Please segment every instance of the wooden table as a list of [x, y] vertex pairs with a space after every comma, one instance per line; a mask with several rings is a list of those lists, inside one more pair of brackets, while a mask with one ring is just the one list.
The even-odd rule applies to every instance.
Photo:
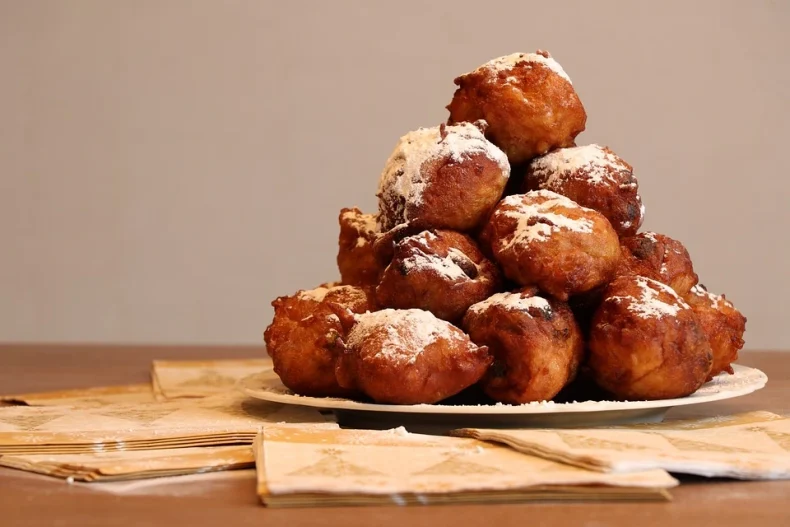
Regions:
[[[235, 479], [208, 483], [197, 492], [193, 487], [187, 496], [121, 496], [93, 490], [88, 486], [69, 486], [61, 480], [0, 468], [0, 525], [7, 527], [18, 525], [93, 525], [108, 527], [117, 525], [222, 526], [255, 525], [261, 527], [341, 524], [345, 527], [383, 525], [416, 527], [460, 524], [502, 526], [513, 525], [536, 527], [546, 525], [669, 527], [712, 524], [721, 527], [757, 522], [762, 527], [769, 525], [790, 525], [790, 481], [772, 482], [711, 481], [700, 478], [684, 478], [681, 486], [672, 491], [674, 501], [670, 503], [558, 504], [492, 505], [272, 510], [259, 506], [251, 479]], [[113, 384], [145, 382], [152, 359], [240, 358], [262, 356], [263, 348], [241, 347], [34, 346], [0, 345], [0, 391], [5, 393], [39, 391]], [[756, 410], [790, 413], [790, 355], [774, 352], [747, 352], [742, 354], [741, 364], [758, 367], [769, 375], [768, 387], [754, 394], [723, 402], [680, 408], [671, 412], [672, 417], [706, 416]]]

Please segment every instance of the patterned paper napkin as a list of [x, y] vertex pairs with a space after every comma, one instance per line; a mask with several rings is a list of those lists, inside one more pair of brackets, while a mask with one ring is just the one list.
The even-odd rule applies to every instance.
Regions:
[[454, 435], [504, 443], [521, 452], [593, 470], [617, 474], [661, 468], [676, 473], [755, 480], [782, 479], [790, 478], [790, 419], [767, 412], [752, 412], [733, 416], [616, 427], [554, 430], [548, 429], [497, 430], [493, 429], [465, 429], [454, 431]]
[[267, 358], [259, 359], [218, 360], [206, 361], [153, 361], [151, 374], [153, 390], [159, 400], [169, 400], [183, 398], [199, 398], [223, 393], [233, 389], [237, 382], [244, 377], [258, 373], [272, 365], [271, 359]]
[[254, 443], [259, 495], [264, 504], [275, 507], [378, 504], [420, 504], [478, 502], [511, 502], [541, 499], [574, 500], [604, 500], [608, 499], [665, 500], [669, 497], [667, 490], [678, 483], [662, 469], [625, 474], [606, 474], [573, 467], [522, 454], [511, 449], [468, 439], [410, 434], [401, 429], [382, 431], [302, 428], [267, 425]]
[[134, 403], [143, 403], [155, 401], [154, 393], [150, 384], [136, 384], [132, 385], [126, 385], [64, 390], [57, 391], [10, 395], [0, 396], [0, 401], [17, 405], [38, 406], [102, 406], [111, 404]]
[[251, 443], [262, 425], [268, 423], [313, 423], [317, 426], [337, 427], [315, 410], [297, 406], [288, 406], [249, 399], [240, 393], [232, 392], [202, 399], [92, 407], [12, 407], [0, 408], [0, 454], [47, 454], [93, 452]]
[[0, 466], [9, 467], [66, 479], [85, 482], [116, 481], [183, 475], [254, 467], [254, 460], [251, 446], [234, 446], [188, 448], [79, 454], [39, 455], [0, 455]]
[[0, 402], [14, 405], [45, 406], [57, 405], [66, 406], [100, 406], [112, 404], [151, 402], [183, 398], [200, 398], [232, 391], [237, 381], [249, 375], [256, 374], [272, 365], [271, 358], [260, 359], [236, 359], [201, 361], [154, 361], [151, 370], [151, 384], [140, 384], [98, 387], [20, 394], [0, 395]]

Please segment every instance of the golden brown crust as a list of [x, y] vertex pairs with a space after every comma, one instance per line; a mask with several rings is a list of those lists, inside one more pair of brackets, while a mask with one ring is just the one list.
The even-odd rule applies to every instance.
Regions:
[[650, 278], [669, 286], [681, 297], [685, 296], [698, 281], [689, 253], [681, 242], [664, 235], [651, 232], [644, 232], [631, 237], [621, 239], [623, 257], [616, 275], [633, 274]]
[[579, 329], [567, 304], [561, 301], [534, 296], [534, 290], [525, 290], [520, 292], [499, 294], [469, 309], [463, 321], [463, 326], [475, 343], [488, 346], [495, 362], [481, 382], [486, 394], [497, 401], [516, 404], [553, 399], [575, 376], [583, 353], [583, 340]]
[[567, 300], [569, 296], [589, 291], [610, 281], [614, 275], [620, 258], [620, 249], [618, 236], [607, 220], [598, 212], [580, 207], [563, 196], [547, 191], [534, 191], [526, 194], [510, 196], [499, 203], [481, 237], [481, 243], [490, 246], [492, 253], [508, 278], [522, 285], [535, 285], [558, 299]]
[[744, 345], [743, 337], [747, 320], [724, 295], [718, 296], [710, 293], [701, 285], [697, 285], [683, 298], [693, 310], [709, 342], [713, 356], [713, 364], [708, 380], [723, 372], [733, 373], [732, 365], [738, 358], [739, 351]]
[[342, 283], [347, 285], [364, 286], [375, 286], [378, 282], [382, 269], [377, 260], [373, 249], [375, 240], [379, 231], [375, 215], [362, 213], [357, 207], [341, 209], [338, 220], [340, 228], [337, 261]]
[[423, 310], [387, 310], [356, 316], [356, 322], [344, 343], [344, 351], [337, 364], [336, 375], [341, 386], [361, 391], [376, 402], [390, 404], [433, 404], [456, 394], [479, 381], [486, 371], [492, 360], [485, 346], [476, 346], [461, 330]]
[[385, 270], [376, 291], [376, 297], [380, 306], [401, 309], [417, 308], [429, 311], [439, 318], [450, 321], [460, 320], [470, 305], [481, 301], [500, 289], [502, 280], [498, 268], [484, 256], [470, 237], [453, 231], [433, 230], [404, 238], [396, 244], [392, 261]]
[[711, 349], [693, 310], [676, 295], [673, 290], [661, 283], [641, 276], [628, 275], [619, 277], [607, 287], [602, 304], [594, 315], [588, 344], [590, 353], [587, 364], [597, 384], [617, 397], [632, 400], [666, 399], [686, 396], [697, 390], [707, 380], [712, 364]]
[[340, 319], [351, 313], [360, 313], [376, 309], [369, 291], [350, 286], [339, 286], [330, 289], [322, 288], [299, 292], [293, 295], [279, 297], [272, 302], [275, 311], [273, 321], [264, 332], [264, 340], [276, 372], [285, 386], [300, 395], [315, 396], [351, 396], [356, 392], [339, 387], [335, 375], [337, 355], [335, 351], [336, 341], [347, 333]]
[[607, 218], [619, 236], [634, 236], [641, 226], [644, 218], [644, 208], [638, 190], [638, 183], [633, 174], [633, 168], [608, 148], [594, 145], [559, 149], [535, 159], [529, 164], [523, 191], [546, 189], [565, 196], [582, 206], [598, 211]]
[[496, 59], [472, 72], [458, 77], [454, 82], [458, 87], [447, 109], [450, 113], [448, 123], [454, 123], [484, 119], [490, 124], [485, 135], [506, 153], [512, 165], [521, 163], [556, 148], [572, 146], [577, 135], [585, 129], [586, 113], [571, 83], [548, 64], [557, 65], [546, 51], [537, 54], [522, 54]]
[[461, 231], [471, 231], [483, 222], [500, 198], [508, 180], [510, 169], [506, 156], [485, 138], [480, 130], [486, 127], [484, 121], [416, 130], [402, 137], [386, 164], [381, 176], [377, 195], [379, 199], [379, 221], [384, 232], [408, 222], [417, 222], [425, 228], [440, 228]]

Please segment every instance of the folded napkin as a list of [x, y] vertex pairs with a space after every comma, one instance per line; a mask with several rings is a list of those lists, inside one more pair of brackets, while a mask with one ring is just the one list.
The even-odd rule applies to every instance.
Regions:
[[754, 480], [790, 479], [790, 419], [767, 412], [751, 412], [743, 414], [705, 419], [692, 419], [650, 424], [582, 429], [532, 429], [508, 430], [486, 429], [464, 429], [453, 431], [453, 435], [507, 444], [520, 452], [588, 469], [614, 474], [623, 474], [638, 471], [661, 469], [676, 473]]
[[154, 392], [150, 384], [134, 384], [132, 385], [125, 385], [54, 391], [0, 396], [0, 402], [4, 402], [17, 405], [38, 406], [102, 406], [111, 404], [155, 402]]
[[288, 406], [251, 399], [236, 391], [201, 399], [188, 399], [169, 402], [111, 405], [96, 407], [0, 407], [0, 454], [37, 454], [76, 453], [235, 444], [250, 444], [264, 423], [312, 423], [316, 426], [337, 427], [317, 411], [306, 407]]
[[91, 482], [128, 480], [193, 474], [247, 468], [255, 465], [251, 446], [228, 446], [135, 451], [47, 455], [0, 455], [0, 466], [8, 467], [76, 481]]
[[233, 389], [237, 382], [244, 377], [258, 373], [272, 365], [271, 359], [266, 358], [259, 359], [241, 359], [198, 361], [164, 361], [158, 360], [153, 362], [151, 374], [153, 390], [159, 400], [166, 400], [185, 398], [199, 398], [223, 393]]
[[665, 500], [669, 498], [667, 491], [678, 482], [661, 469], [625, 474], [606, 474], [573, 467], [519, 453], [511, 449], [469, 439], [411, 434], [401, 428], [389, 431], [370, 431], [266, 425], [254, 443], [259, 495], [265, 505], [275, 507], [377, 504], [419, 504], [485, 502], [514, 502], [541, 499], [564, 500]]
[[253, 468], [172, 476], [165, 476], [153, 478], [121, 480], [113, 481], [102, 480], [97, 482], [82, 482], [76, 481], [72, 484], [78, 487], [87, 487], [94, 492], [103, 492], [117, 495], [130, 496], [162, 496], [171, 498], [176, 497], [182, 498], [187, 496], [200, 498], [212, 495], [220, 487], [224, 487], [226, 482], [235, 481], [240, 481], [250, 489], [255, 489], [256, 476], [254, 466]]
[[43, 406], [59, 405], [64, 406], [101, 406], [111, 404], [134, 403], [160, 401], [183, 398], [200, 398], [227, 392], [233, 389], [238, 380], [271, 367], [272, 363], [270, 358], [260, 359], [236, 359], [201, 361], [154, 361], [151, 368], [151, 383], [111, 386], [5, 395], [0, 395], [0, 402], [12, 405]]

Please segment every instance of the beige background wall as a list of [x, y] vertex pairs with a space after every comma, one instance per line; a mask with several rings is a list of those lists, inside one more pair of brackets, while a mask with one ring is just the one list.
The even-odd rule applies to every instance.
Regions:
[[497, 55], [545, 47], [565, 66], [589, 113], [588, 129], [578, 141], [606, 143], [635, 166], [647, 208], [647, 228], [678, 237], [686, 243], [705, 284], [730, 296], [748, 317], [748, 348], [790, 348], [788, 257], [790, 108], [790, 1], [551, 2], [458, 0], [453, 2], [241, 1], [0, 0], [0, 341], [62, 341], [255, 343], [271, 318], [270, 299], [335, 277], [336, 213], [343, 206], [357, 205], [372, 211], [378, 173], [400, 134], [444, 120], [454, 77]]

